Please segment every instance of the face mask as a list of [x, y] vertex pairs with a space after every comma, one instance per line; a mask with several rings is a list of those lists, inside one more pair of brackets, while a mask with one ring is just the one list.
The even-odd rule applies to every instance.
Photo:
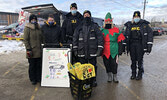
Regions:
[[50, 21], [52, 22], [48, 22], [50, 26], [54, 24], [54, 22]]
[[111, 29], [111, 24], [106, 24], [105, 27], [105, 29]]
[[73, 14], [76, 14], [77, 12], [77, 10], [71, 10], [72, 15]]
[[140, 18], [134, 18], [134, 22], [137, 23], [140, 21]]
[[37, 24], [37, 22], [35, 21], [31, 21], [32, 24]]

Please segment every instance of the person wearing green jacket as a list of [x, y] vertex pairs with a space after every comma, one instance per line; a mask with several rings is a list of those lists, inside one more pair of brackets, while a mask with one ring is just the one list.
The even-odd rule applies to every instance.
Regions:
[[37, 16], [33, 15], [30, 15], [29, 20], [29, 24], [28, 22], [25, 26], [24, 33], [24, 42], [26, 50], [26, 58], [28, 59], [29, 65], [29, 78], [33, 85], [38, 84], [36, 83], [41, 81], [41, 72], [42, 66], [41, 68], [42, 58], [41, 60], [42, 54], [42, 49], [41, 44], [43, 43], [43, 39], [42, 32], [38, 23], [37, 22]]

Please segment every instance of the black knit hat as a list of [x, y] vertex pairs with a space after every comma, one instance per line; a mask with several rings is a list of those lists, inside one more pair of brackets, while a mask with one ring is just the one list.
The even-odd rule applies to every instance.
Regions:
[[135, 11], [133, 15], [133, 17], [141, 17], [140, 12], [141, 11]]
[[32, 19], [35, 19], [37, 22], [37, 16], [33, 14], [31, 14], [29, 18], [29, 22], [31, 22]]
[[83, 17], [85, 13], [88, 13], [91, 17], [91, 12], [89, 10], [85, 10], [83, 14]]
[[74, 7], [77, 9], [77, 4], [76, 3], [72, 3], [70, 6], [70, 10], [73, 6]]

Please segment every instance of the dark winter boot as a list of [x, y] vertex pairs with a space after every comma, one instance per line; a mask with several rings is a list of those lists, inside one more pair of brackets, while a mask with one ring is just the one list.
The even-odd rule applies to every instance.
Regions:
[[142, 78], [143, 72], [141, 71], [139, 71], [137, 76], [136, 79], [137, 80], [141, 80]]
[[117, 74], [113, 74], [113, 82], [115, 83], [119, 83], [118, 79], [117, 78]]
[[35, 81], [30, 82], [33, 84], [31, 85], [36, 85], [38, 83]]
[[112, 82], [113, 77], [112, 79], [112, 73], [110, 72], [106, 74], [108, 74], [108, 82]]
[[132, 80], [136, 79], [136, 73], [132, 73], [132, 76], [129, 78]]

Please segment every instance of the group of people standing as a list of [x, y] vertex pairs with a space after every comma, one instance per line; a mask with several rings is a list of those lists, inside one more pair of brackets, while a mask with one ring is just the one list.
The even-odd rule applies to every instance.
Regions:
[[[117, 75], [118, 61], [119, 55], [121, 55], [125, 47], [127, 52], [131, 51], [130, 52], [132, 63], [131, 65], [132, 73], [131, 79], [135, 79], [139, 80], [142, 79], [142, 75], [144, 71], [143, 66], [143, 57], [145, 52], [150, 53], [152, 46], [153, 42], [153, 38], [152, 31], [147, 21], [141, 19], [139, 11], [135, 11], [133, 16], [133, 20], [126, 23], [126, 29], [124, 35], [118, 28], [114, 26], [113, 21], [113, 17], [112, 19], [111, 13], [107, 13], [104, 20], [104, 25], [101, 29], [92, 19], [92, 16], [90, 10], [85, 10], [82, 16], [77, 10], [77, 4], [73, 2], [70, 6], [70, 12], [66, 16], [66, 18], [63, 23], [62, 27], [56, 24], [55, 20], [53, 15], [49, 15], [47, 20], [44, 25], [40, 28], [37, 21], [38, 21], [36, 15], [30, 15], [29, 19], [29, 23], [25, 24], [24, 35], [24, 41], [26, 49], [26, 54], [28, 59], [29, 65], [29, 78], [33, 85], [41, 81], [41, 65], [42, 49], [41, 44], [46, 43], [52, 43], [59, 44], [59, 47], [62, 47], [64, 43], [68, 44], [72, 44], [72, 63], [79, 62], [82, 64], [86, 63], [90, 63], [95, 66], [96, 76], [97, 74], [97, 57], [102, 56], [104, 64], [106, 68], [106, 72], [108, 76], [108, 82], [112, 82], [118, 83]], [[96, 77], [93, 81], [93, 86], [97, 86]], [[136, 71], [138, 67], [138, 72]]]

